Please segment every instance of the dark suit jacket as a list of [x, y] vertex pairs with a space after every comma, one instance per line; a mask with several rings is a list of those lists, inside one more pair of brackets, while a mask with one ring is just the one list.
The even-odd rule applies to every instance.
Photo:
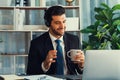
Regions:
[[[45, 33], [37, 38], [32, 40], [31, 42], [28, 58], [27, 73], [29, 75], [44, 74], [44, 73], [41, 67], [41, 63], [44, 61], [49, 50], [53, 50], [53, 46], [48, 32]], [[76, 36], [66, 33], [65, 33], [63, 37], [63, 38], [65, 45], [65, 53], [71, 49], [79, 49], [80, 44], [79, 42], [79, 38]], [[78, 65], [74, 64], [70, 59], [71, 58], [66, 57], [68, 56], [66, 55], [65, 54], [67, 67], [69, 72], [68, 73], [73, 75], [74, 74], [81, 73], [83, 72], [79, 69]], [[52, 63], [51, 67], [50, 68], [45, 74], [55, 74], [56, 72], [56, 63]]]

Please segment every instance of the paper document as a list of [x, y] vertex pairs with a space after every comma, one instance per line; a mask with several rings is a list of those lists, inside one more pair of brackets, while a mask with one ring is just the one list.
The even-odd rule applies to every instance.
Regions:
[[63, 79], [54, 77], [46, 75], [34, 75], [28, 76], [24, 76], [10, 75], [0, 75], [1, 79], [0, 77], [0, 80], [65, 80]]
[[54, 77], [46, 75], [35, 75], [31, 76], [24, 76], [24, 79], [33, 80], [65, 80], [63, 79]]
[[11, 75], [0, 75], [0, 80], [24, 80], [24, 78], [20, 76], [14, 75], [15, 74]]

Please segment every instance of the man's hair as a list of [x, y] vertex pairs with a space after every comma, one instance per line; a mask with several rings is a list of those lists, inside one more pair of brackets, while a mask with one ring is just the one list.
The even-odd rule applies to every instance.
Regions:
[[65, 14], [65, 9], [61, 6], [53, 6], [51, 7], [50, 7], [46, 10], [45, 11], [44, 17], [45, 23], [46, 26], [49, 27], [51, 23], [52, 19], [52, 16], [55, 16]]

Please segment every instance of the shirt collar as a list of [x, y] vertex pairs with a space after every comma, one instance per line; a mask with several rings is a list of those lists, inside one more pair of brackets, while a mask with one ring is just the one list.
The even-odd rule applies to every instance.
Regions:
[[[50, 37], [53, 43], [56, 39], [57, 41], [57, 38], [55, 37], [49, 32]], [[61, 40], [63, 43], [63, 36], [62, 36], [58, 39]]]

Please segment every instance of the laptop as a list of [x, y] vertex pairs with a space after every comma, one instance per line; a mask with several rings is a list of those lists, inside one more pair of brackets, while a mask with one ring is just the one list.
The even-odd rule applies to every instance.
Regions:
[[82, 78], [82, 80], [120, 80], [120, 50], [87, 50], [85, 53], [85, 61], [83, 73]]

